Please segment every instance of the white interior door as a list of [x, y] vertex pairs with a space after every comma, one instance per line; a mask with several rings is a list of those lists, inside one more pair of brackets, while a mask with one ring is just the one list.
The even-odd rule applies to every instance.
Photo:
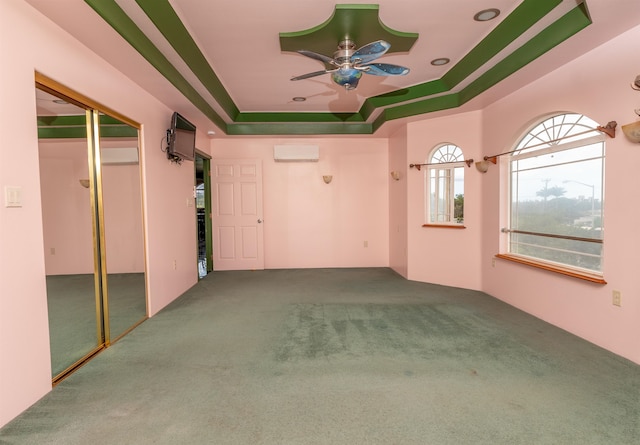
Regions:
[[262, 198], [262, 170], [261, 160], [253, 159], [219, 159], [213, 160], [211, 170], [212, 182], [213, 242], [214, 270], [253, 270], [264, 269]]

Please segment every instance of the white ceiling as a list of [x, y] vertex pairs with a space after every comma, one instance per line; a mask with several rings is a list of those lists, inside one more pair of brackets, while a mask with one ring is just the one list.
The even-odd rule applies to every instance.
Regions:
[[[379, 0], [379, 18], [384, 25], [394, 30], [420, 34], [409, 52], [389, 53], [377, 61], [407, 66], [412, 70], [408, 75], [395, 77], [363, 76], [357, 90], [348, 92], [332, 82], [329, 75], [291, 82], [293, 76], [324, 69], [321, 63], [296, 53], [281, 51], [279, 33], [307, 30], [326, 22], [334, 12], [336, 4], [334, 0], [168, 0], [171, 5], [240, 112], [317, 113], [357, 113], [366, 99], [440, 79], [520, 5], [524, 0]], [[203, 113], [150, 64], [83, 0], [25, 0], [171, 108], [202, 120]], [[640, 23], [640, 2], [636, 0], [587, 0], [587, 7], [593, 23], [526, 66], [457, 109], [437, 112], [441, 114], [479, 108], [506, 95]], [[235, 120], [196, 76], [134, 0], [114, 0], [220, 117], [226, 124]], [[560, 4], [501, 52], [453, 88], [453, 92], [461, 90], [490, 67], [582, 2], [577, 0], [562, 0]], [[485, 8], [498, 8], [502, 13], [490, 23], [473, 21], [474, 14]], [[403, 120], [426, 117], [422, 115], [386, 122], [374, 135], [383, 135]], [[429, 61], [440, 57], [450, 58], [452, 63], [439, 67], [432, 66]], [[219, 137], [224, 137], [224, 128], [210, 122]], [[295, 96], [306, 97], [305, 103], [291, 101]], [[363, 1], [349, 0], [349, 4], [370, 4]], [[323, 52], [330, 56], [336, 48], [332, 47]], [[359, 47], [370, 42], [355, 42]]]

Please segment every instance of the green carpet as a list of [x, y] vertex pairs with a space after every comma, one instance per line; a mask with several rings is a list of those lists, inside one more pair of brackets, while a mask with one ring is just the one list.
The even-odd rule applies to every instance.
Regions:
[[0, 431], [0, 443], [19, 444], [487, 444], [637, 444], [640, 433], [640, 367], [479, 292], [407, 281], [388, 269], [325, 269], [213, 272], [173, 303], [63, 381], [48, 395]]

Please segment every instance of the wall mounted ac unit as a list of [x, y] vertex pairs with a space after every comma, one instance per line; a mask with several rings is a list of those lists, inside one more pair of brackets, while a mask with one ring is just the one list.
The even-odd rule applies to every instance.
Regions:
[[315, 145], [274, 145], [274, 160], [277, 162], [317, 162], [319, 159], [319, 146]]

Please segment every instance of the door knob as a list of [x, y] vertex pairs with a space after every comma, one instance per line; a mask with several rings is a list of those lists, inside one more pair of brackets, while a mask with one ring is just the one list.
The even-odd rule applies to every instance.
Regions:
[[258, 219], [257, 221], [258, 223], [262, 223], [264, 221], [262, 219]]

